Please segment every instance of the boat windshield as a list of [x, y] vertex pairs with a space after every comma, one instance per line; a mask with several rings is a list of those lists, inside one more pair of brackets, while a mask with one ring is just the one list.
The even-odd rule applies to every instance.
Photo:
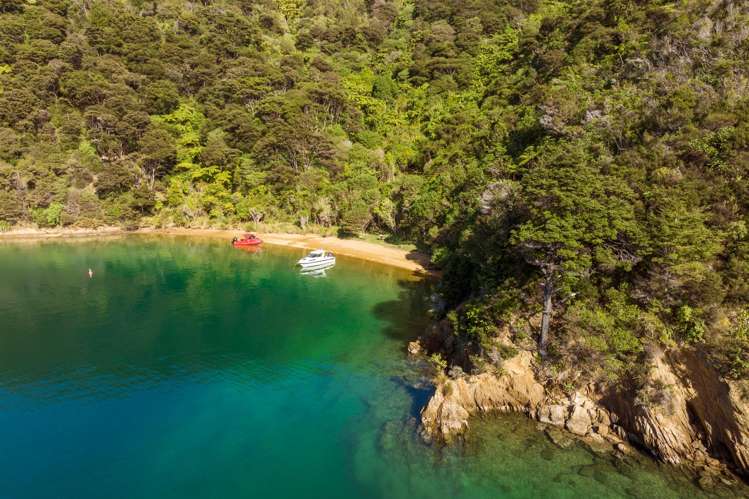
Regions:
[[324, 254], [325, 253], [321, 250], [315, 250], [317, 251], [313, 251], [307, 256], [312, 257], [322, 257]]

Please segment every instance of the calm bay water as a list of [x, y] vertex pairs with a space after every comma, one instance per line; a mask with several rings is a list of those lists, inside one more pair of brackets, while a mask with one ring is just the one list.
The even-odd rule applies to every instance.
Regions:
[[[563, 451], [553, 445], [525, 418], [508, 416], [494, 422], [478, 422], [465, 445], [440, 450], [424, 446], [415, 435], [415, 417], [429, 392], [411, 387], [420, 372], [403, 356], [405, 342], [419, 334], [425, 324], [425, 288], [397, 270], [343, 258], [324, 278], [301, 276], [292, 267], [301, 252], [279, 249], [250, 253], [232, 249], [226, 243], [183, 238], [132, 237], [89, 241], [0, 244], [0, 498], [109, 498], [342, 497], [424, 498], [457, 497], [699, 497], [702, 493], [684, 478], [650, 462], [622, 462], [600, 457], [577, 445]], [[85, 274], [89, 266], [96, 272], [92, 280]]]

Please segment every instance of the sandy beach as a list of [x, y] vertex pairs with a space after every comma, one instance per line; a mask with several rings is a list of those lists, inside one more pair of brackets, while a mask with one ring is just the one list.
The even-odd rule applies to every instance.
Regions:
[[[256, 234], [263, 240], [264, 244], [304, 249], [315, 249], [319, 248], [331, 251], [337, 254], [383, 264], [426, 275], [431, 273], [427, 268], [429, 258], [422, 253], [411, 251], [384, 243], [376, 243], [355, 239], [345, 239], [329, 236], [324, 237], [317, 234], [270, 233], [258, 232]], [[47, 239], [110, 236], [129, 234], [142, 234], [192, 236], [224, 238], [228, 240], [247, 231], [240, 230], [173, 228], [168, 229], [144, 228], [129, 232], [117, 227], [103, 227], [96, 229], [48, 229], [22, 228], [0, 233], [0, 240]]]

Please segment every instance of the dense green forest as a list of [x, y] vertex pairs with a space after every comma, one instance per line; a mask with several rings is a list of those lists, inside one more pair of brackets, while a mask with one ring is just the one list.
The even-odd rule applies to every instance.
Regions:
[[443, 271], [442, 290], [455, 332], [474, 353], [474, 368], [499, 354], [493, 339], [503, 324], [516, 324], [518, 316], [542, 318], [533, 329], [513, 328], [515, 336], [530, 335], [551, 366], [582, 365], [588, 377], [613, 380], [631, 373], [648, 345], [690, 345], [704, 350], [727, 377], [749, 376], [749, 7], [741, 0], [205, 0], [201, 2], [117, 0], [1, 0], [0, 5], [0, 223], [5, 229], [15, 224], [95, 226], [100, 224], [206, 226], [236, 226], [254, 222], [281, 222], [375, 232], [417, 242]]

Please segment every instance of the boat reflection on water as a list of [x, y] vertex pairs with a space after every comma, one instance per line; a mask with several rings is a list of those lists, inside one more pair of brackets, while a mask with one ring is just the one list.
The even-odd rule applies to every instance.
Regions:
[[326, 271], [334, 267], [336, 262], [332, 262], [322, 267], [316, 267], [311, 269], [307, 268], [308, 269], [302, 268], [300, 270], [300, 275], [310, 277], [316, 277], [314, 278], [323, 277], [327, 277]]
[[320, 270], [300, 271], [300, 275], [302, 276], [316, 278], [320, 278], [327, 277], [327, 275], [325, 269], [318, 269]]
[[235, 246], [235, 248], [243, 252], [254, 254], [262, 253], [262, 247], [258, 246]]

